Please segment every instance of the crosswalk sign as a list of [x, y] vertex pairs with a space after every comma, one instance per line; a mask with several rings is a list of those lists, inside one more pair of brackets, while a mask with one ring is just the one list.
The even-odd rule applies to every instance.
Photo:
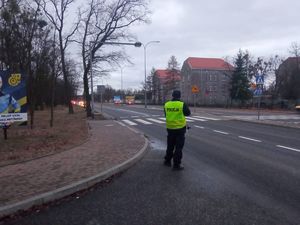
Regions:
[[254, 95], [257, 96], [261, 96], [263, 92], [263, 89], [261, 87], [257, 87], [254, 92]]
[[264, 84], [264, 76], [262, 75], [257, 75], [256, 78], [256, 83], [257, 85], [262, 84]]

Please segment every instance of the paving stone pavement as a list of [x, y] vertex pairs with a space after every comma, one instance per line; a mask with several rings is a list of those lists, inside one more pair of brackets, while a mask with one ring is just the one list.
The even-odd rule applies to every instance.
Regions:
[[88, 141], [81, 145], [69, 150], [45, 157], [17, 164], [0, 167], [0, 182], [1, 186], [0, 199], [0, 217], [14, 212], [20, 209], [30, 208], [32, 205], [39, 204], [65, 196], [92, 185], [113, 175], [127, 168], [140, 159], [147, 148], [148, 142], [146, 138], [140, 133], [113, 120], [94, 120], [88, 122], [90, 129], [90, 136]]

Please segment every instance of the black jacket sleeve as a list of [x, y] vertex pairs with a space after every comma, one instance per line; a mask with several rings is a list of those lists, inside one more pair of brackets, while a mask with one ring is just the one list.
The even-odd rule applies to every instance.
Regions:
[[185, 102], [183, 105], [183, 112], [184, 116], [190, 116], [191, 114], [190, 110], [187, 104]]

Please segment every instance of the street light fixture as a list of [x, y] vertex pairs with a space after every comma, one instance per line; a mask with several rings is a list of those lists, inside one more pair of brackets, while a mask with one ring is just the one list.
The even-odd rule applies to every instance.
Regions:
[[142, 44], [144, 48], [144, 78], [145, 86], [144, 90], [145, 100], [145, 108], [147, 108], [147, 92], [146, 77], [147, 70], [146, 67], [146, 49], [149, 44], [154, 43], [160, 43], [160, 41], [150, 41], [145, 44]]
[[93, 73], [92, 54], [92, 45], [96, 45], [94, 44], [98, 43], [113, 45], [132, 45], [136, 47], [141, 47], [142, 45], [142, 43], [140, 42], [130, 43], [132, 42], [102, 42], [90, 41], [90, 66], [91, 82], [91, 98], [92, 102], [91, 107], [92, 118], [94, 118], [94, 101], [93, 84]]

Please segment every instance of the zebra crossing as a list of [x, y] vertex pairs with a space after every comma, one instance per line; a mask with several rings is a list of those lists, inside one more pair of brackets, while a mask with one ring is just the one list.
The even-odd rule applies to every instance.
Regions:
[[[166, 119], [165, 117], [161, 117], [155, 116], [153, 119], [152, 117], [138, 118], [132, 116], [130, 119], [126, 118], [127, 119], [121, 119], [121, 121], [128, 125], [133, 126], [142, 125], [161, 124], [165, 124]], [[208, 121], [217, 121], [222, 119], [220, 119], [209, 117], [193, 116], [191, 117], [186, 117], [186, 121], [191, 123], [199, 121], [203, 122]]]

